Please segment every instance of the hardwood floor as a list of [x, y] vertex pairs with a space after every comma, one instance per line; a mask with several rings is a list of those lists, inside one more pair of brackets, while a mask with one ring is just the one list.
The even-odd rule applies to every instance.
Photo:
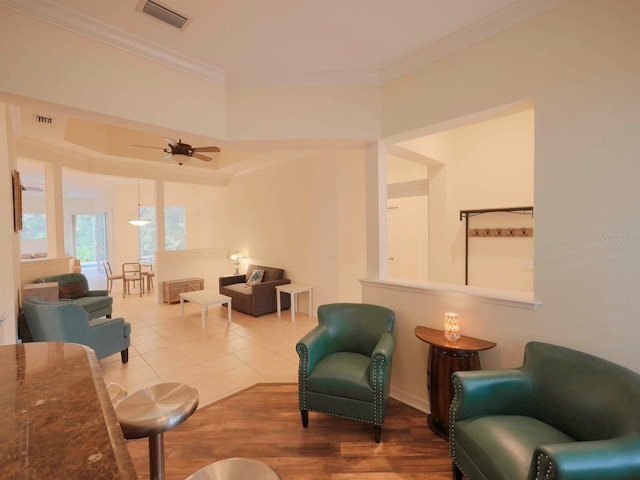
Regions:
[[[447, 453], [447, 443], [438, 437], [428, 428], [425, 414], [394, 399], [390, 399], [380, 444], [375, 444], [373, 426], [310, 412], [308, 429], [302, 427], [297, 402], [297, 384], [259, 384], [199, 410], [181, 425], [165, 433], [165, 472], [167, 480], [184, 479], [199, 469], [215, 461], [232, 457], [247, 457], [262, 461], [275, 470], [283, 480], [451, 480], [451, 466]], [[140, 479], [149, 479], [148, 439], [129, 440], [127, 444]]]

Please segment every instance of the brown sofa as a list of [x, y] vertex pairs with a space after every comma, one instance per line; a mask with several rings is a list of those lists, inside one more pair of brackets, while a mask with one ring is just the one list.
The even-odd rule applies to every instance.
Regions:
[[[252, 315], [256, 317], [266, 314], [275, 312], [277, 308], [276, 286], [291, 283], [291, 280], [285, 278], [285, 273], [284, 269], [275, 268], [250, 264], [246, 274], [225, 276], [219, 278], [219, 290], [220, 294], [228, 296], [232, 298], [232, 308], [239, 311]], [[247, 278], [250, 278], [254, 270], [264, 270], [264, 275], [261, 282], [250, 286], [246, 284]], [[290, 307], [290, 295], [282, 295], [281, 302], [281, 308], [286, 309]]]

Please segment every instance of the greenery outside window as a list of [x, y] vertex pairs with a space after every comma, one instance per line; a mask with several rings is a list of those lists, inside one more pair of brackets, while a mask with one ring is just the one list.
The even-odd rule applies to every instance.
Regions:
[[[169, 251], [178, 250], [184, 250], [186, 246], [185, 213], [185, 206], [167, 206], [165, 209], [165, 250]], [[140, 206], [140, 217], [152, 220], [146, 225], [140, 227], [140, 257], [148, 257], [153, 256], [156, 250], [156, 234], [155, 211], [155, 206]]]

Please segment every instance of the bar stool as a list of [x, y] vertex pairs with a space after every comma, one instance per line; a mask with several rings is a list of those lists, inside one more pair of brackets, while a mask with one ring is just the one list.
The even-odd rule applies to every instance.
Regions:
[[202, 468], [187, 478], [186, 480], [280, 480], [279, 475], [267, 465], [264, 463], [253, 459], [237, 457], [218, 461]]
[[198, 393], [193, 387], [179, 383], [162, 383], [138, 391], [120, 401], [114, 408], [124, 435], [125, 439], [149, 438], [150, 480], [164, 480], [164, 442], [163, 433], [179, 425], [194, 413], [199, 403]]
[[109, 382], [111, 383], [106, 384], [107, 391], [109, 395], [112, 405], [115, 405], [126, 397], [127, 391], [123, 386], [119, 384], [114, 382]]

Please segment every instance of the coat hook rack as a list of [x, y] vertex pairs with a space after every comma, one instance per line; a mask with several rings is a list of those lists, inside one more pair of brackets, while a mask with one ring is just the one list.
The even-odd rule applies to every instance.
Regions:
[[469, 237], [533, 237], [533, 228], [523, 227], [491, 228], [469, 228], [469, 218], [475, 216], [490, 213], [502, 213], [527, 214], [533, 216], [533, 206], [526, 206], [524, 207], [514, 207], [467, 210], [460, 210], [460, 221], [465, 220], [465, 285], [468, 285], [468, 241]]

